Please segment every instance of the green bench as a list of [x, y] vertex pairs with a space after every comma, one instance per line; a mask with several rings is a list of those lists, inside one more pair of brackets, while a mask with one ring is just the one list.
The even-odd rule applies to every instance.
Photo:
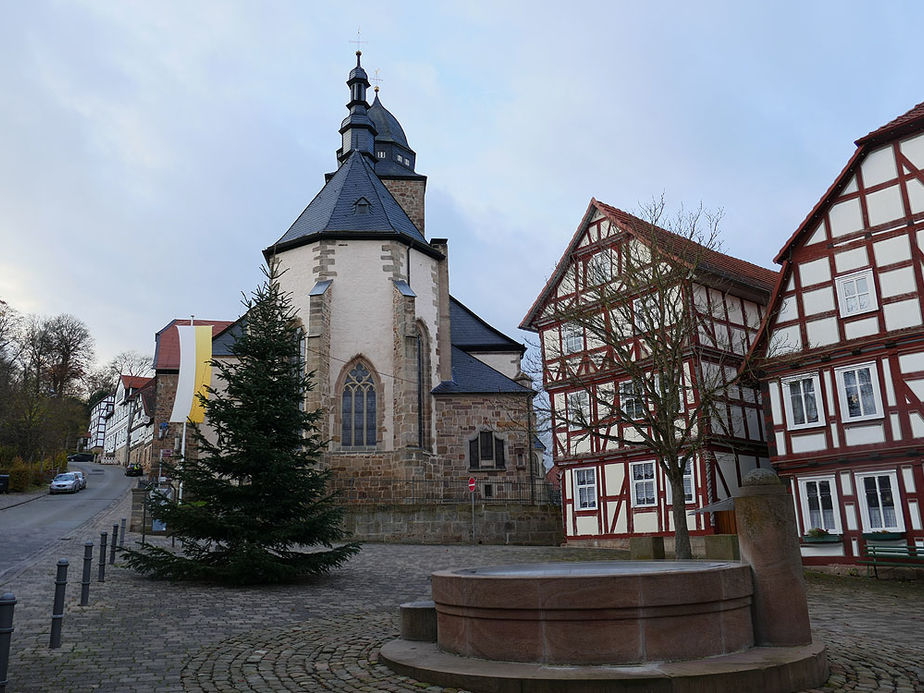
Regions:
[[863, 556], [859, 563], [867, 565], [867, 576], [872, 568], [874, 576], [878, 578], [878, 566], [924, 567], [924, 549], [913, 545], [891, 546], [866, 544]]

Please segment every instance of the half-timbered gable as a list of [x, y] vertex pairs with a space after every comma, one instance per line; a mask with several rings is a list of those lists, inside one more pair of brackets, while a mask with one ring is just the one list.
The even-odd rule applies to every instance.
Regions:
[[[539, 333], [545, 387], [551, 408], [553, 458], [562, 471], [565, 532], [569, 540], [622, 541], [635, 534], [672, 534], [672, 488], [652, 453], [650, 428], [637, 422], [663, 411], [679, 432], [699, 425], [709, 430], [710, 442], [690, 465], [684, 478], [685, 504], [692, 510], [731, 495], [748, 469], [767, 463], [760, 393], [755, 388], [733, 385], [720, 393], [713, 420], [699, 421], [700, 383], [731, 382], [757, 334], [776, 274], [695, 244], [593, 199], [551, 278], [520, 326]], [[691, 319], [696, 327], [674, 349], [653, 348], [650, 332]], [[710, 514], [688, 515], [688, 527], [694, 535], [715, 531]], [[678, 383], [673, 392], [667, 384]]]
[[[835, 181], [775, 258], [783, 267], [761, 343], [766, 359], [764, 385], [770, 404], [772, 461], [783, 476], [791, 479], [799, 525], [806, 538], [802, 550], [808, 562], [852, 562], [862, 554], [864, 543], [894, 536], [893, 542], [924, 544], [920, 509], [924, 479], [919, 448], [924, 442], [924, 315], [921, 302], [924, 288], [924, 112], [923, 103], [901, 117], [856, 141], [857, 149]], [[819, 544], [809, 531], [828, 543]]]

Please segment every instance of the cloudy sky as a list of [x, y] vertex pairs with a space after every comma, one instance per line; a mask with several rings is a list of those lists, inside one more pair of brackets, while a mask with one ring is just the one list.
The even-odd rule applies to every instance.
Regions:
[[330, 2], [244, 1], [68, 2], [0, 0], [0, 297], [23, 313], [77, 315], [94, 333], [100, 363], [122, 350], [153, 351], [153, 334], [175, 317], [233, 319], [239, 315], [241, 291], [249, 292], [260, 279], [261, 250], [281, 236], [323, 184], [323, 174], [334, 169], [357, 28], [361, 29], [364, 68], [380, 72], [382, 102], [401, 121], [428, 184], [427, 237], [449, 237], [453, 295], [513, 337], [526, 339], [516, 328], [553, 269], [592, 197], [631, 211], [663, 192], [670, 204], [725, 209], [722, 241], [726, 252], [766, 266], [846, 163], [857, 139], [924, 100], [919, 44], [924, 6], [915, 2], [493, 2]]

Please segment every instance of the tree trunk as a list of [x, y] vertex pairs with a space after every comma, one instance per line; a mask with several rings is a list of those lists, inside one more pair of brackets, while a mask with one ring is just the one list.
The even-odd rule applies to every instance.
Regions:
[[672, 508], [672, 513], [675, 531], [675, 558], [680, 559], [692, 559], [692, 553], [686, 515], [686, 506], [684, 499], [683, 474], [681, 473], [671, 480], [672, 496], [673, 501]]

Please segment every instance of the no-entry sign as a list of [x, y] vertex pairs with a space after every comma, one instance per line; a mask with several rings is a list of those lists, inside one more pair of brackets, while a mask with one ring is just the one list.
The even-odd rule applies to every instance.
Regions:
[[468, 481], [468, 488], [470, 492], [474, 492], [476, 486], [475, 479], [474, 477], [470, 477]]

